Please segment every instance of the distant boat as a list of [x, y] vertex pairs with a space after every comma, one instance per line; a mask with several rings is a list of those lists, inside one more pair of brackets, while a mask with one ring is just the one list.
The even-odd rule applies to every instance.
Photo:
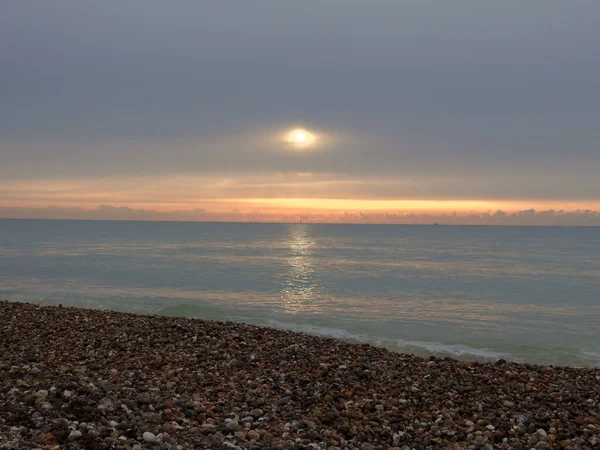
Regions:
[[438, 226], [438, 223], [434, 223], [433, 226]]

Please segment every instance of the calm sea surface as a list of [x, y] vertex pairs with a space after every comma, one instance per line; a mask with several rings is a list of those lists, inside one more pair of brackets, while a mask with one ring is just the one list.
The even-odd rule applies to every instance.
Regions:
[[371, 343], [411, 353], [489, 360], [501, 358], [523, 362], [600, 367], [600, 228], [554, 227], [498, 227], [207, 223], [178, 223], [0, 220], [0, 298], [46, 304], [58, 304], [145, 313], [240, 321]]

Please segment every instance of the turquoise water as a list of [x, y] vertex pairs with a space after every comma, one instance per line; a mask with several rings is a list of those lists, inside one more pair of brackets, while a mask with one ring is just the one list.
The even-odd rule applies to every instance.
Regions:
[[600, 367], [600, 228], [353, 225], [135, 222], [0, 220], [0, 297], [11, 300], [111, 309], [121, 311], [197, 317], [247, 322], [376, 344], [400, 351], [483, 360], [505, 359], [523, 362]]

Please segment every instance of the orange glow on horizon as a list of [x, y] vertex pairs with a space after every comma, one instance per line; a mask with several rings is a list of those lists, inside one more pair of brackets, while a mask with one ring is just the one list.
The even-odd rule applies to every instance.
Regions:
[[406, 199], [385, 200], [379, 199], [338, 199], [316, 198], [267, 198], [265, 199], [241, 199], [234, 201], [261, 208], [272, 210], [281, 210], [298, 212], [303, 211], [337, 212], [341, 211], [370, 212], [392, 212], [465, 213], [473, 212], [480, 213], [491, 211], [502, 210], [506, 212], [513, 212], [525, 209], [567, 209], [572, 210], [599, 209], [600, 203], [561, 202], [512, 200], [466, 200]]
[[295, 198], [267, 198], [215, 199], [193, 198], [172, 201], [130, 198], [118, 195], [102, 195], [97, 193], [78, 196], [54, 196], [38, 199], [24, 195], [19, 199], [0, 199], [0, 207], [23, 208], [42, 208], [53, 207], [97, 209], [101, 204], [160, 212], [189, 211], [196, 209], [204, 209], [209, 212], [230, 212], [235, 209], [241, 212], [260, 212], [278, 214], [301, 214], [306, 212], [322, 214], [346, 212], [394, 213], [461, 214], [475, 213], [480, 214], [501, 210], [507, 213], [530, 209], [541, 210], [571, 211], [600, 210], [600, 203], [560, 202], [509, 200], [446, 200], [424, 199], [415, 200], [401, 199], [395, 200], [361, 199]]
[[[95, 211], [102, 205], [160, 214], [165, 213], [188, 217], [201, 211], [212, 214], [243, 214], [266, 217], [283, 217], [309, 215], [315, 218], [325, 218], [336, 220], [345, 214], [394, 214], [398, 215], [419, 214], [452, 216], [489, 215], [499, 210], [508, 214], [533, 209], [537, 211], [582, 211], [600, 211], [600, 200], [481, 199], [389, 198], [351, 198], [350, 190], [344, 198], [345, 186], [353, 186], [353, 181], [331, 179], [303, 172], [295, 175], [272, 177], [256, 176], [243, 179], [216, 177], [208, 178], [185, 176], [150, 179], [142, 178], [128, 178], [81, 180], [55, 180], [28, 182], [0, 182], [0, 208], [30, 208], [40, 210], [51, 208], [75, 209], [81, 208], [85, 211]], [[272, 197], [272, 192], [281, 192], [282, 198]], [[321, 195], [327, 192], [338, 193], [328, 198]], [[16, 214], [10, 211], [4, 216]]]

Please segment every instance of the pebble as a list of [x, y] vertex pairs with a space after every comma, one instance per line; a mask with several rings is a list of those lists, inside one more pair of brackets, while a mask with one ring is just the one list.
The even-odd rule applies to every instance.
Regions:
[[145, 442], [152, 443], [158, 442], [158, 438], [151, 432], [145, 431], [147, 432], [144, 432], [142, 437]]
[[229, 418], [225, 420], [225, 428], [229, 431], [237, 431], [241, 428], [240, 427], [238, 420]]
[[135, 450], [183, 450], [191, 448], [374, 450], [380, 448], [409, 449], [440, 448], [458, 450], [463, 448], [538, 449], [554, 448], [581, 449], [598, 447], [600, 439], [600, 368], [542, 367], [503, 361], [487, 363], [393, 353], [385, 349], [239, 323], [224, 323], [183, 318], [157, 317], [0, 301], [0, 341], [5, 351], [0, 351], [0, 449], [14, 448], [56, 450], [65, 445], [72, 450], [120, 448]]
[[71, 430], [71, 431], [68, 437], [69, 437], [70, 440], [74, 440], [79, 438], [82, 437], [82, 433], [78, 430]]

